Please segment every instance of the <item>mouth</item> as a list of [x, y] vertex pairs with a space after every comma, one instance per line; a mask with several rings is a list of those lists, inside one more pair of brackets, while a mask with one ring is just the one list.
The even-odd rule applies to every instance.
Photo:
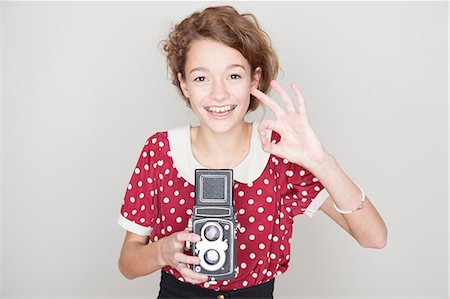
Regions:
[[208, 106], [204, 107], [205, 110], [213, 116], [216, 117], [223, 117], [227, 116], [232, 113], [232, 111], [238, 106], [236, 105], [228, 105], [224, 106]]

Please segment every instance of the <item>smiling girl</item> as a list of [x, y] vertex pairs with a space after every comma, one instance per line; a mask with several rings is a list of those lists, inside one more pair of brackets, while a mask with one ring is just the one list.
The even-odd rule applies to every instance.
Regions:
[[[173, 83], [199, 120], [199, 126], [188, 126], [154, 134], [146, 142], [129, 183], [118, 221], [127, 231], [119, 261], [119, 267], [124, 276], [131, 279], [162, 269], [159, 298], [273, 298], [274, 278], [287, 270], [290, 258], [290, 248], [294, 216], [304, 214], [311, 216], [320, 209], [351, 235], [363, 247], [384, 248], [387, 237], [387, 229], [382, 219], [363, 191], [342, 170], [336, 160], [323, 146], [310, 125], [302, 94], [295, 84], [291, 85], [294, 99], [274, 80], [278, 70], [278, 60], [268, 37], [251, 14], [241, 14], [229, 6], [209, 7], [193, 14], [174, 27], [164, 44]], [[190, 266], [201, 262], [185, 250], [185, 242], [199, 242], [200, 236], [185, 230], [194, 207], [194, 172], [197, 168], [220, 169], [234, 169], [233, 204], [240, 227], [237, 233], [237, 274], [230, 280], [208, 281], [208, 276], [193, 271]], [[248, 112], [256, 109], [261, 103], [269, 107], [276, 116], [276, 120], [264, 120], [259, 124], [246, 122], [244, 118]], [[285, 107], [280, 106], [266, 94], [273, 88], [280, 96]]]

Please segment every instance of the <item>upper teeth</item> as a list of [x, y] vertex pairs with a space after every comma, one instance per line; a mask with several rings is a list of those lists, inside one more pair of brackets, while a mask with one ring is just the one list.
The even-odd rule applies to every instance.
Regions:
[[232, 110], [235, 107], [231, 105], [227, 105], [229, 106], [215, 107], [208, 107], [207, 110], [211, 112], [223, 112]]

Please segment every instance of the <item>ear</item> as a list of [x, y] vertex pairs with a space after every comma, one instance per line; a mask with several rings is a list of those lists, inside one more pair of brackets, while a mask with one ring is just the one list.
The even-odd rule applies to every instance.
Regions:
[[182, 92], [185, 97], [189, 99], [190, 97], [190, 95], [187, 86], [186, 82], [183, 77], [181, 73], [178, 73], [177, 76]]
[[252, 78], [251, 87], [254, 88], [258, 88], [259, 86], [260, 79], [262, 74], [262, 70], [261, 67], [257, 67], [253, 73]]

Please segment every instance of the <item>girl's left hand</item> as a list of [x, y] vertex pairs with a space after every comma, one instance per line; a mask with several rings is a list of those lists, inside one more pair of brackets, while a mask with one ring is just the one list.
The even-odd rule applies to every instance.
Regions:
[[[258, 130], [264, 151], [286, 159], [292, 162], [308, 168], [311, 163], [319, 162], [325, 156], [326, 152], [317, 136], [310, 125], [303, 97], [301, 93], [295, 84], [290, 85], [297, 99], [295, 107], [291, 98], [281, 86], [273, 79], [271, 86], [281, 97], [287, 110], [285, 111], [271, 98], [262, 92], [256, 89], [251, 89], [251, 94], [260, 100], [272, 110], [276, 116], [277, 120], [263, 120], [259, 125]], [[281, 135], [281, 140], [276, 144], [271, 143], [270, 138], [266, 136], [266, 130], [271, 130], [276, 132]]]

